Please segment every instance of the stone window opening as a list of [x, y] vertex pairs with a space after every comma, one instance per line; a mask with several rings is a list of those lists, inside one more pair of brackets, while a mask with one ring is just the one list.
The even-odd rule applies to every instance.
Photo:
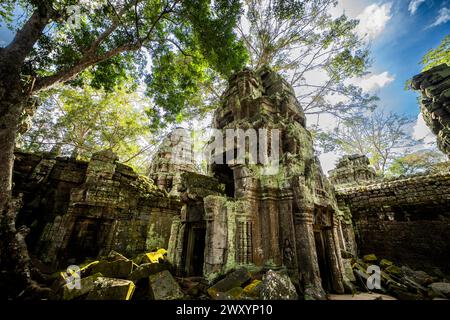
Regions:
[[212, 170], [213, 174], [213, 176], [219, 180], [219, 181], [225, 185], [225, 193], [227, 197], [233, 198], [235, 194], [235, 188], [234, 175], [233, 171], [228, 164], [213, 164]]

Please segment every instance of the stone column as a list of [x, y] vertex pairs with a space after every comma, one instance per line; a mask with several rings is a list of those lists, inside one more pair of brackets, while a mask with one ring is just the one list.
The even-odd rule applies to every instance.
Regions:
[[326, 251], [328, 255], [328, 259], [330, 264], [330, 269], [332, 277], [332, 284], [333, 290], [337, 293], [343, 294], [344, 290], [342, 274], [339, 262], [340, 255], [337, 257], [337, 250], [335, 242], [334, 233], [334, 227], [324, 231], [325, 245], [327, 249]]
[[203, 272], [205, 276], [222, 271], [222, 269], [226, 262], [227, 238], [228, 234], [227, 227], [227, 218], [226, 197], [220, 196], [207, 196], [204, 201], [206, 228], [204, 264]]
[[304, 287], [305, 295], [315, 299], [325, 299], [325, 293], [322, 287], [314, 236], [313, 227], [313, 221], [312, 212], [304, 212], [300, 213], [295, 213], [295, 225], [296, 241], [299, 269], [300, 280]]
[[182, 247], [184, 236], [184, 226], [181, 221], [179, 217], [174, 217], [172, 223], [171, 230], [168, 247], [168, 260], [174, 267], [177, 272], [182, 269], [182, 264], [181, 266], [182, 261], [181, 256], [182, 258], [183, 245]]
[[270, 249], [270, 257], [273, 261], [276, 266], [282, 266], [282, 255], [280, 243], [280, 232], [279, 209], [277, 204], [274, 199], [275, 195], [272, 194], [272, 192], [268, 192], [267, 207], [268, 208], [270, 234], [269, 233]]
[[299, 282], [297, 256], [297, 252], [296, 248], [294, 220], [292, 209], [292, 198], [290, 194], [290, 197], [282, 200], [279, 205], [280, 234], [280, 246], [282, 250], [282, 256], [283, 264], [287, 267], [291, 280], [296, 284], [300, 283]]

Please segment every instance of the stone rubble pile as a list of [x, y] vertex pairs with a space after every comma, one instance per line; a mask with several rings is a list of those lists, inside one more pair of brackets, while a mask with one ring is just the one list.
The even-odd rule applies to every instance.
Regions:
[[[295, 288], [288, 275], [284, 270], [275, 271], [271, 270], [265, 271], [254, 266], [247, 268], [241, 267], [217, 278], [213, 281], [200, 277], [176, 277], [172, 276], [173, 269], [166, 257], [167, 250], [160, 249], [154, 252], [139, 255], [131, 260], [112, 250], [108, 256], [96, 261], [86, 261], [80, 268], [79, 274], [68, 274], [64, 272], [59, 272], [51, 276], [55, 279], [51, 288], [53, 293], [49, 298], [53, 300], [166, 300], [193, 299], [204, 300], [208, 299], [221, 300], [294, 300], [299, 298]], [[75, 285], [78, 279], [79, 287]]]
[[[347, 288], [353, 295], [359, 292], [371, 292], [389, 295], [401, 300], [419, 300], [446, 299], [450, 298], [450, 279], [446, 279], [444, 274], [432, 275], [428, 274], [424, 271], [414, 270], [406, 266], [396, 266], [393, 262], [386, 259], [380, 259], [374, 254], [363, 255], [362, 259], [354, 257], [350, 254], [346, 252], [342, 255], [347, 257], [344, 260], [346, 265], [352, 267], [346, 268], [346, 273], [347, 277], [350, 281]], [[374, 278], [375, 272], [368, 267], [375, 266], [380, 268], [380, 288], [370, 288], [369, 283], [375, 284]]]

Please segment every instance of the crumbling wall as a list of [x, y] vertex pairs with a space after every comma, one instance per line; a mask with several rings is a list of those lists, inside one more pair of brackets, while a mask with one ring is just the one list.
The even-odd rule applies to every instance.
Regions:
[[362, 255], [372, 253], [394, 261], [400, 264], [408, 265], [413, 268], [431, 271], [435, 268], [440, 268], [442, 272], [450, 273], [450, 172], [444, 172], [436, 174], [420, 175], [404, 178], [362, 183], [358, 185], [348, 186], [342, 185], [336, 187], [337, 196], [342, 210], [346, 210], [351, 213], [354, 223], [359, 254]]
[[421, 98], [420, 109], [426, 124], [437, 137], [437, 144], [441, 151], [450, 156], [450, 66], [443, 64], [432, 68], [413, 77], [411, 84], [413, 89], [420, 90], [422, 96]]
[[95, 257], [115, 250], [131, 256], [156, 247], [167, 247], [173, 217], [178, 214], [181, 207], [178, 198], [168, 196], [166, 192], [158, 189], [150, 179], [137, 174], [129, 167], [118, 162], [117, 156], [108, 150], [93, 155], [89, 162], [45, 155], [40, 156], [17, 151], [14, 167], [14, 194], [23, 194], [24, 205], [19, 214], [17, 224], [29, 226], [31, 230], [27, 240], [31, 252], [47, 264], [58, 267], [70, 262], [78, 262], [87, 257]]

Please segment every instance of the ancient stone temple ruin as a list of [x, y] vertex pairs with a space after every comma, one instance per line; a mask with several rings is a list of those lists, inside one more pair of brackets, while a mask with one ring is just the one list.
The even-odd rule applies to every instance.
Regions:
[[27, 239], [30, 252], [38, 257], [42, 262], [55, 267], [64, 267], [71, 263], [78, 263], [89, 257], [93, 258], [107, 254], [112, 250], [124, 253], [130, 256], [150, 250], [155, 247], [167, 247], [169, 239], [172, 218], [178, 214], [181, 207], [180, 202], [155, 186], [147, 177], [137, 175], [129, 166], [118, 163], [116, 155], [108, 151], [96, 153], [89, 162], [75, 160], [70, 158], [59, 157], [55, 159], [46, 155], [40, 156], [17, 152], [14, 170], [14, 194], [23, 194], [24, 205], [18, 216], [17, 224], [30, 226], [30, 233]]
[[432, 68], [414, 77], [411, 82], [412, 88], [421, 92], [422, 96], [420, 106], [420, 110], [426, 123], [430, 128], [433, 133], [437, 135], [437, 144], [441, 151], [450, 156], [450, 66], [443, 64]]
[[186, 172], [196, 172], [196, 168], [194, 158], [194, 154], [191, 136], [187, 130], [183, 128], [177, 128], [166, 136], [159, 147], [150, 166], [150, 172], [149, 176], [159, 188], [173, 194], [177, 194], [177, 189], [180, 182], [181, 173]]
[[364, 181], [371, 180], [375, 179], [376, 175], [375, 171], [370, 165], [369, 159], [364, 155], [360, 155], [356, 154], [354, 155], [346, 155], [341, 158], [337, 163], [335, 168], [329, 172], [330, 181], [334, 184], [339, 184], [356, 183]]
[[[325, 298], [325, 292], [350, 292], [356, 280], [352, 271], [358, 256], [370, 253], [431, 272], [436, 268], [449, 274], [450, 171], [389, 179], [378, 178], [365, 155], [344, 156], [330, 173], [330, 181], [325, 177], [314, 151], [311, 133], [306, 128], [305, 117], [290, 85], [279, 75], [265, 67], [256, 71], [245, 69], [232, 76], [213, 119], [213, 134], [205, 149], [208, 166], [205, 175], [199, 172], [194, 160], [193, 143], [189, 133], [178, 127], [162, 141], [149, 167], [149, 177], [139, 175], [130, 167], [120, 163], [114, 153], [107, 150], [96, 153], [88, 162], [66, 157], [55, 157], [49, 154], [36, 155], [17, 151], [14, 166], [14, 196], [22, 195], [24, 204], [18, 215], [17, 226], [25, 225], [31, 230], [26, 239], [30, 253], [55, 271], [86, 259], [104, 257], [114, 250], [130, 258], [160, 248], [166, 248], [172, 274], [181, 277], [201, 276], [211, 282], [233, 270], [274, 270], [287, 274], [299, 293], [311, 298]], [[448, 152], [448, 113], [448, 68], [441, 66], [415, 78], [412, 86], [423, 91], [422, 109], [426, 122], [434, 127], [441, 149]], [[126, 262], [139, 273], [145, 267]]]
[[[279, 168], [275, 173], [266, 173], [267, 167], [260, 164], [250, 164], [248, 158], [241, 163], [226, 163], [222, 161], [211, 161], [209, 176], [187, 173], [182, 175], [181, 198], [184, 204], [179, 219], [175, 219], [172, 228], [169, 247], [170, 258], [181, 273], [210, 276], [223, 273], [239, 265], [253, 265], [271, 268], [287, 268], [292, 279], [303, 288], [318, 296], [323, 295], [323, 289], [343, 293], [343, 268], [340, 251], [345, 245], [339, 212], [332, 188], [322, 172], [318, 160], [314, 154], [311, 134], [305, 127], [305, 117], [292, 89], [282, 77], [267, 69], [257, 71], [245, 70], [233, 76], [223, 97], [223, 105], [215, 111], [213, 127], [224, 133], [229, 129], [255, 129], [258, 135], [267, 134], [269, 138], [258, 146], [268, 153], [280, 153]], [[227, 152], [233, 153], [239, 143], [238, 139], [231, 139], [232, 143], [227, 145], [225, 135], [213, 137], [209, 145], [211, 158], [224, 160]], [[270, 133], [276, 130], [279, 134], [279, 144]], [[216, 146], [227, 146], [222, 150]], [[239, 138], [245, 139], [245, 134]]]
[[450, 235], [449, 231], [450, 223], [450, 170], [429, 174], [425, 173], [407, 177], [385, 178], [375, 177], [366, 156], [344, 156], [338, 163], [337, 168], [329, 172], [331, 179], [334, 183], [339, 206], [345, 217], [353, 221], [355, 235], [359, 256], [373, 253], [381, 257], [385, 257], [400, 264], [409, 266], [419, 270], [424, 270], [431, 273], [437, 268], [442, 272], [449, 273], [450, 259]]
[[[106, 151], [95, 154], [89, 162], [79, 161], [69, 158], [30, 155], [18, 152], [15, 165], [15, 194], [24, 193], [25, 204], [19, 215], [19, 224], [30, 225], [31, 231], [28, 241], [31, 252], [45, 263], [59, 267], [91, 257], [97, 257], [114, 250], [130, 256], [160, 247], [168, 248], [168, 257], [178, 275], [190, 276], [199, 275], [212, 279], [240, 266], [286, 270], [296, 286], [312, 297], [323, 298], [325, 291], [343, 293], [345, 276], [340, 250], [356, 247], [344, 236], [351, 233], [351, 221], [346, 221], [338, 208], [333, 188], [324, 175], [314, 151], [311, 134], [305, 127], [305, 117], [292, 89], [282, 77], [267, 69], [256, 71], [246, 69], [233, 76], [222, 98], [222, 106], [215, 111], [213, 126], [219, 134], [231, 129], [241, 129], [230, 145], [225, 135], [215, 134], [207, 146], [210, 159], [224, 159], [227, 153], [234, 153], [240, 143], [247, 149], [241, 160], [232, 162], [210, 161], [207, 175], [196, 173], [191, 144], [182, 129], [176, 130], [163, 141], [150, 167], [150, 179], [138, 175], [129, 167], [119, 163], [112, 152]], [[256, 153], [251, 152], [251, 146], [245, 141], [250, 138], [257, 138]], [[271, 163], [252, 161], [262, 157]]]

